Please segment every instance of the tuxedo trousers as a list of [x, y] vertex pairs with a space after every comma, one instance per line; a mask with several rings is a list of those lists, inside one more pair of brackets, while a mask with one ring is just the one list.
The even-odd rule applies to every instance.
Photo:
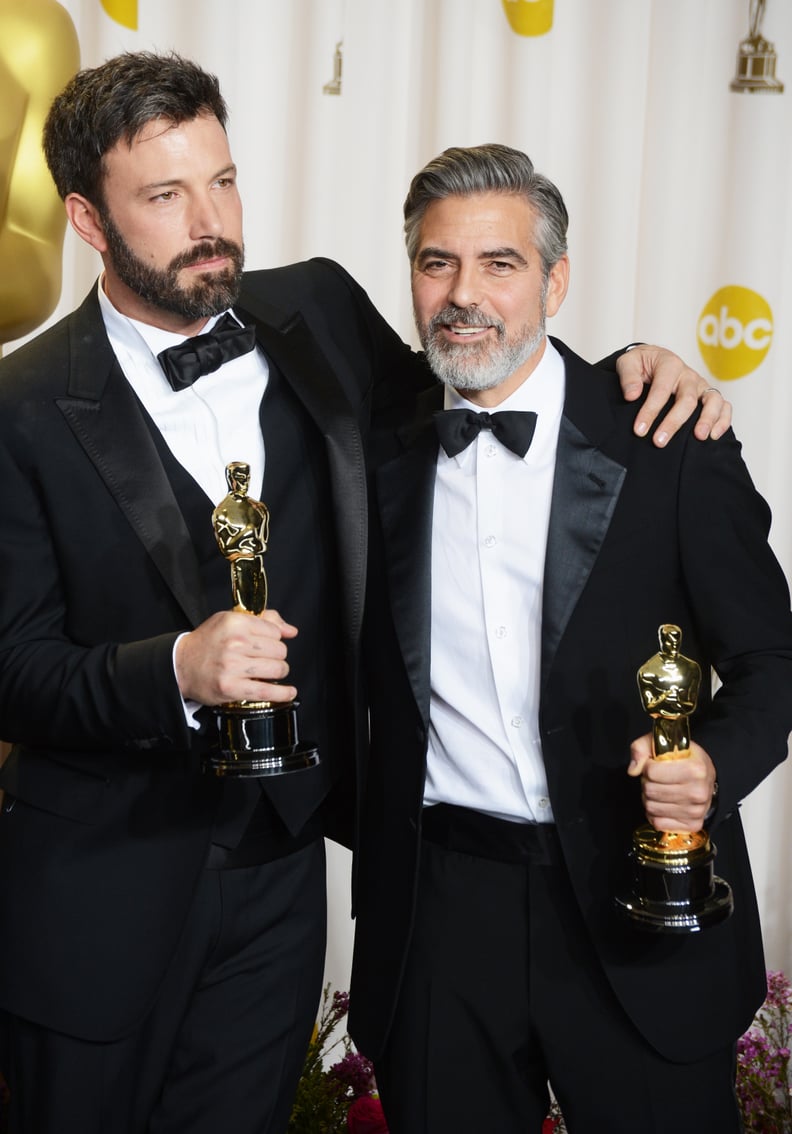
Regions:
[[[549, 1105], [548, 1081], [561, 1106], [569, 1134], [737, 1134], [742, 1130], [734, 1090], [734, 1050], [732, 1046], [696, 1064], [674, 1064], [661, 1057], [638, 1032], [618, 1002], [598, 962], [571, 888], [554, 828], [518, 825], [443, 805], [425, 809], [415, 924], [392, 1030], [376, 1075], [390, 1134], [540, 1134]], [[695, 1026], [696, 1005], [692, 1003], [680, 1026]], [[497, 860], [499, 842], [508, 861]]]
[[284, 1134], [321, 995], [326, 921], [326, 891], [323, 840], [319, 839], [284, 857], [255, 866], [203, 871], [183, 934], [153, 1008], [138, 1031], [114, 1043], [91, 1043], [49, 1031], [18, 1017], [0, 1016], [0, 1065], [10, 1086], [10, 1134], [214, 1134], [223, 1129], [239, 1134]]

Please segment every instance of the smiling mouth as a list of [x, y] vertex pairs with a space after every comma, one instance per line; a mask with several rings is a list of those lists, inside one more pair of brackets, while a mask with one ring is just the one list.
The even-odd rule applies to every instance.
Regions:
[[491, 324], [481, 325], [465, 325], [443, 324], [444, 329], [449, 333], [462, 336], [473, 336], [483, 334], [491, 329]]

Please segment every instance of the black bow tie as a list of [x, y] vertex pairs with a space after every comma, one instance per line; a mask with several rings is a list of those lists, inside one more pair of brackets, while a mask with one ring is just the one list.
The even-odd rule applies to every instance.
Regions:
[[524, 457], [532, 441], [538, 415], [532, 411], [503, 411], [492, 414], [463, 409], [442, 411], [434, 414], [434, 422], [443, 448], [449, 457], [455, 456], [466, 448], [482, 429], [489, 429], [502, 444], [520, 457]]
[[252, 351], [255, 345], [255, 331], [253, 327], [243, 327], [227, 312], [219, 319], [211, 332], [192, 337], [179, 344], [166, 349], [156, 356], [172, 388], [177, 391], [188, 388], [200, 377], [215, 371], [226, 362]]

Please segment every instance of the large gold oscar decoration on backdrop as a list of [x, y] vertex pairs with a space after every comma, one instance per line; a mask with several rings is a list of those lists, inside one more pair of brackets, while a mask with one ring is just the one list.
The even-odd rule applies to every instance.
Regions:
[[[55, 309], [61, 290], [62, 246], [66, 223], [65, 212], [47, 168], [41, 147], [41, 131], [50, 103], [79, 67], [79, 49], [75, 28], [66, 10], [53, 0], [0, 0], [0, 347], [34, 330]], [[7, 754], [8, 746], [0, 740], [0, 764]]]
[[[242, 701], [220, 705], [216, 713], [220, 745], [208, 759], [208, 769], [218, 776], [252, 778], [297, 772], [320, 763], [317, 748], [311, 743], [300, 743], [297, 722], [298, 701], [277, 705], [268, 701]], [[244, 462], [231, 462], [225, 470], [229, 492], [213, 511], [212, 522], [218, 546], [230, 565], [233, 609], [251, 616], [258, 616], [265, 610], [267, 602], [267, 584], [264, 561], [269, 535], [269, 513], [265, 504], [248, 496], [250, 480], [250, 465]]]
[[[706, 831], [663, 832], [646, 823], [633, 833], [631, 857], [634, 887], [629, 895], [617, 898], [617, 905], [635, 924], [645, 929], [669, 933], [692, 933], [718, 924], [731, 914], [733, 907], [732, 891], [726, 882], [714, 876], [713, 864], [716, 852]], [[658, 631], [660, 650], [638, 670], [637, 678], [642, 704], [652, 720], [653, 760], [680, 760], [690, 757], [690, 717], [696, 709], [702, 671], [697, 662], [680, 654], [682, 631], [675, 624], [662, 624]]]
[[54, 0], [0, 0], [0, 346], [32, 331], [52, 313], [60, 296], [65, 212], [47, 168], [41, 146], [42, 127], [51, 102], [79, 68], [79, 49], [75, 28], [66, 10]]

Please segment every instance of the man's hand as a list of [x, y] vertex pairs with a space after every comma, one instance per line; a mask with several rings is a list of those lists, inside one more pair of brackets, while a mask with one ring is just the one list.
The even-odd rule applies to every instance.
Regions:
[[631, 744], [631, 761], [627, 770], [630, 776], [642, 778], [642, 801], [648, 820], [655, 829], [662, 831], [701, 831], [712, 803], [715, 788], [716, 772], [712, 760], [701, 746], [691, 741], [690, 754], [687, 758], [661, 760], [653, 759], [651, 734], [646, 734]]
[[716, 388], [708, 385], [707, 381], [672, 352], [660, 347], [639, 345], [621, 355], [615, 363], [626, 401], [634, 401], [640, 397], [646, 384], [651, 383], [650, 391], [635, 420], [634, 430], [637, 435], [644, 436], [672, 394], [675, 398], [674, 405], [661, 421], [652, 438], [656, 446], [663, 447], [702, 401], [702, 412], [693, 432], [699, 440], [717, 439], [724, 434], [731, 424], [732, 408]]
[[298, 629], [283, 621], [277, 611], [267, 610], [260, 615], [229, 611], [214, 614], [193, 631], [183, 636], [176, 645], [175, 667], [178, 686], [184, 699], [211, 706], [234, 701], [260, 701], [289, 702], [297, 696], [294, 686], [275, 684], [288, 675], [286, 639], [294, 638]]

